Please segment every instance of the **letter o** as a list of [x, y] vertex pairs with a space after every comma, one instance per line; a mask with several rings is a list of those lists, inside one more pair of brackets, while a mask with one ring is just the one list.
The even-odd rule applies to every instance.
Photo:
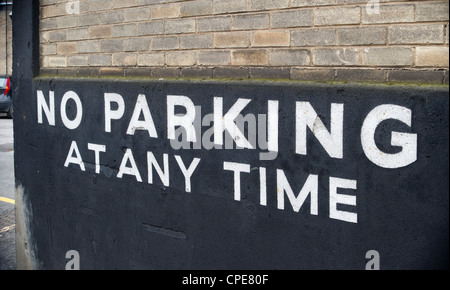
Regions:
[[[80, 124], [82, 119], [83, 112], [82, 105], [81, 101], [79, 97], [76, 93], [72, 91], [67, 91], [64, 95], [61, 102], [60, 112], [61, 114], [61, 118], [65, 127], [72, 130], [77, 128]], [[75, 119], [71, 120], [67, 117], [66, 109], [67, 103], [69, 99], [71, 99], [75, 102], [77, 110], [76, 116]]]

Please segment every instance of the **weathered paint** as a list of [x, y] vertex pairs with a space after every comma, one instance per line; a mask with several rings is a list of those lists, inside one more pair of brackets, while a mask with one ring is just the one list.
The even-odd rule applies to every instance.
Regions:
[[16, 202], [15, 206], [16, 210], [15, 221], [16, 225], [16, 229], [15, 233], [16, 237], [16, 262], [18, 270], [37, 269], [39, 268], [37, 262], [34, 249], [30, 248], [34, 246], [34, 242], [31, 242], [32, 238], [29, 225], [31, 224], [33, 219], [30, 215], [33, 212], [30, 210], [31, 204], [26, 201], [26, 196], [24, 193], [24, 188], [20, 184], [16, 184], [15, 197]]

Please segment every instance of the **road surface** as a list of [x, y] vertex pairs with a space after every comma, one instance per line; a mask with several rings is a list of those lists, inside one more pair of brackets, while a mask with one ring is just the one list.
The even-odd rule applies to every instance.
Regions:
[[15, 226], [14, 203], [14, 157], [13, 134], [13, 123], [11, 119], [7, 119], [6, 115], [0, 114], [0, 270], [14, 270], [16, 267], [15, 240]]

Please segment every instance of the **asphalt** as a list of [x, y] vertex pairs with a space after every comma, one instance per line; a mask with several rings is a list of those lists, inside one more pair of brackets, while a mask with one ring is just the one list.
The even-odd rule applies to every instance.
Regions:
[[7, 119], [6, 115], [0, 114], [0, 270], [12, 270], [16, 269], [15, 227], [14, 194], [14, 163], [13, 130], [13, 123], [11, 119]]

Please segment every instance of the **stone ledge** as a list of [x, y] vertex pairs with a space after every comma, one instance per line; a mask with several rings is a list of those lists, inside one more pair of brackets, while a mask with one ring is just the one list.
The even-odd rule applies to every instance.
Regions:
[[212, 67], [200, 66], [198, 67], [130, 67], [126, 68], [116, 67], [112, 68], [94, 67], [50, 68], [41, 68], [40, 75], [46, 75], [84, 77], [110, 76], [115, 77], [119, 76], [128, 77], [159, 78], [190, 78], [213, 79], [234, 79], [238, 80], [249, 79], [286, 80], [305, 81], [330, 82], [391, 83], [407, 83], [424, 84], [449, 85], [449, 69], [431, 70], [412, 70], [387, 68], [381, 69], [355, 68], [342, 69], [334, 67], [318, 68], [262, 67]]

